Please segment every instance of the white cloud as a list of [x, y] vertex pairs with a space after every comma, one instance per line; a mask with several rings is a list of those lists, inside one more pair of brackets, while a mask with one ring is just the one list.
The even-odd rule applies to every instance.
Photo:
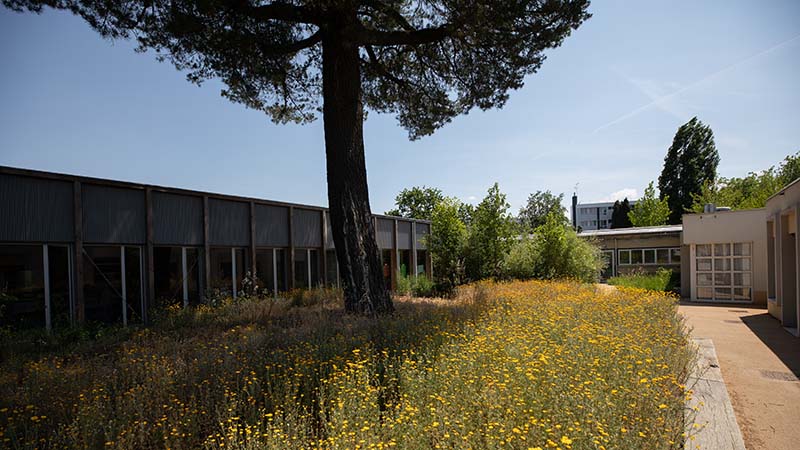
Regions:
[[639, 195], [637, 189], [633, 188], [625, 188], [618, 191], [612, 193], [597, 202], [612, 202], [626, 198], [633, 200], [638, 199]]

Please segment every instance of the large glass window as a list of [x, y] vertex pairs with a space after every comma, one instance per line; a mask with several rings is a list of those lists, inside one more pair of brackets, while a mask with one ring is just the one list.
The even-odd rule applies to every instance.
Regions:
[[294, 288], [305, 288], [309, 287], [308, 254], [307, 249], [295, 249], [294, 262]]
[[85, 317], [87, 321], [114, 322], [121, 322], [123, 309], [122, 302], [122, 274], [121, 249], [117, 246], [85, 246], [83, 258], [84, 270], [84, 284], [83, 288], [85, 309]]
[[717, 243], [699, 245], [695, 246], [696, 290], [696, 297], [701, 300], [740, 301], [752, 301], [751, 243]]
[[259, 286], [273, 293], [275, 292], [275, 268], [274, 253], [273, 249], [256, 249], [256, 275], [259, 281]]
[[277, 278], [277, 288], [278, 292], [284, 292], [288, 290], [288, 264], [287, 251], [284, 249], [275, 249], [276, 264]]
[[618, 265], [680, 265], [680, 248], [646, 248], [644, 249], [626, 249], [618, 250]]
[[398, 272], [401, 277], [407, 277], [412, 275], [411, 266], [411, 250], [398, 250]]
[[153, 252], [153, 264], [155, 295], [157, 304], [162, 305], [178, 304], [182, 303], [183, 297], [183, 283], [182, 252], [181, 247], [154, 247]]
[[330, 249], [326, 251], [326, 281], [328, 286], [338, 286], [339, 284], [338, 263], [337, 256], [334, 250]]
[[50, 305], [52, 326], [57, 327], [69, 325], [72, 317], [70, 258], [70, 247], [63, 245], [48, 245], [48, 262], [50, 289]]
[[141, 247], [126, 246], [124, 250], [125, 266], [125, 291], [126, 315], [124, 319], [128, 323], [138, 323], [143, 321], [143, 279], [142, 272], [143, 264]]
[[393, 250], [381, 250], [381, 258], [382, 268], [385, 286], [387, 290], [391, 290], [391, 268], [392, 264], [391, 262]]
[[309, 249], [309, 270], [310, 274], [311, 286], [309, 287], [316, 287], [320, 285], [322, 280], [321, 277], [320, 267], [321, 265], [321, 255], [319, 250], [313, 249]]
[[417, 265], [416, 270], [417, 275], [427, 275], [427, 250], [417, 250], [416, 254], [417, 258], [416, 265]]
[[[249, 265], [248, 252], [242, 248], [212, 248], [210, 251], [210, 262], [211, 268], [210, 284], [212, 288], [218, 289], [224, 292], [230, 292], [233, 297], [236, 297], [238, 292], [241, 288], [243, 279], [247, 271], [250, 270]], [[236, 285], [233, 284], [235, 279]]]
[[0, 323], [20, 327], [45, 326], [44, 272], [42, 246], [26, 245], [1, 245], [0, 250]]

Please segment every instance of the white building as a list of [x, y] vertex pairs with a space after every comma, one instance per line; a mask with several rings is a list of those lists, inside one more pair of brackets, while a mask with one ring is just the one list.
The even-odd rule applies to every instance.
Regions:
[[[573, 197], [573, 211], [574, 226], [582, 231], [586, 231], [611, 228], [611, 222], [614, 202], [608, 202], [588, 203], [576, 204], [577, 198]], [[629, 200], [630, 205], [632, 206], [637, 202], [634, 200]]]

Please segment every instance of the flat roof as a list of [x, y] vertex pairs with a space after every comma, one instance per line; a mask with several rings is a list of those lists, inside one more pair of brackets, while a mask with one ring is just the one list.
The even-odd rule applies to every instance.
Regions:
[[657, 234], [680, 233], [683, 229], [683, 225], [661, 225], [663, 226], [643, 227], [617, 228], [613, 229], [608, 229], [590, 230], [584, 231], [578, 234], [580, 236], [596, 236], [600, 237], [605, 236], [636, 235]]

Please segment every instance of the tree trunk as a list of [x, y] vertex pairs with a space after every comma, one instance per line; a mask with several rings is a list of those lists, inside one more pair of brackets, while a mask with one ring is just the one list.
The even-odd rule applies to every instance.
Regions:
[[330, 26], [322, 40], [323, 112], [326, 152], [329, 207], [334, 242], [344, 294], [346, 311], [365, 314], [380, 314], [393, 312], [392, 301], [385, 286], [379, 251], [376, 241], [374, 222], [370, 208], [364, 150], [359, 50], [357, 45], [347, 41], [341, 28]]

